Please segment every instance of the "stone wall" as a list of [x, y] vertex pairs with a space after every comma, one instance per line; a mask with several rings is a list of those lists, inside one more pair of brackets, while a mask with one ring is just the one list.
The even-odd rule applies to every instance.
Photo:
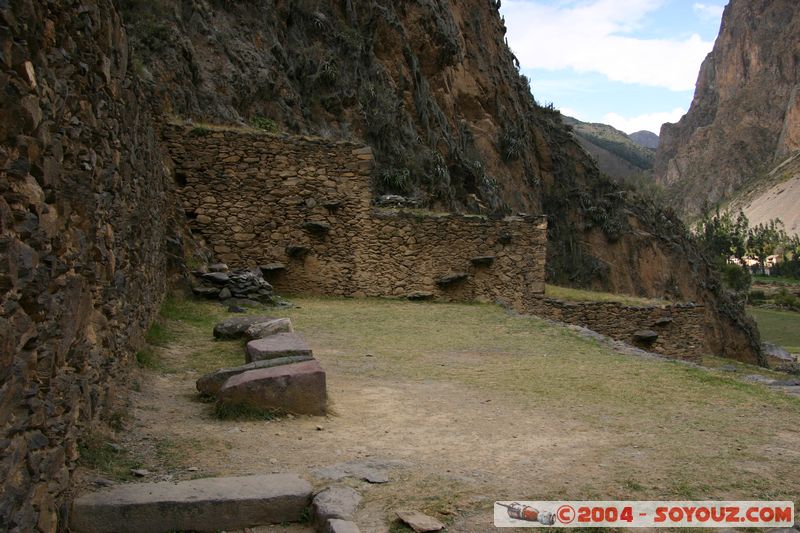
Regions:
[[251, 132], [166, 125], [163, 134], [174, 162], [176, 176], [184, 185], [180, 192], [191, 228], [202, 236], [220, 260], [234, 267], [260, 266], [279, 292], [364, 296], [416, 296], [452, 300], [501, 300], [520, 310], [527, 299], [544, 291], [544, 266], [546, 250], [546, 218], [521, 216], [493, 219], [486, 217], [373, 208], [372, 203], [371, 171], [373, 163], [370, 149], [352, 143]]
[[[633, 307], [611, 302], [569, 303], [543, 297], [547, 225], [544, 217], [518, 216], [498, 218], [373, 207], [371, 187], [372, 158], [370, 149], [357, 144], [238, 130], [167, 125], [162, 133], [170, 152], [179, 181], [183, 184], [180, 195], [192, 229], [203, 237], [221, 260], [235, 267], [260, 267], [279, 293], [351, 296], [408, 296], [441, 300], [502, 302], [515, 310], [587, 327], [604, 334], [669, 356], [693, 359], [708, 351], [704, 338], [704, 308], [693, 305], [669, 305], [657, 307]], [[652, 329], [659, 335], [652, 343], [636, 342], [635, 332]]]
[[17, 532], [52, 531], [65, 528], [70, 475], [77, 459], [79, 437], [97, 420], [112, 413], [117, 385], [163, 297], [168, 263], [167, 236], [177, 219], [169, 220], [175, 206], [143, 96], [129, 74], [125, 32], [110, 0], [50, 1], [15, 0], [0, 3], [0, 199], [0, 484], [0, 530]]
[[[695, 360], [707, 352], [705, 325], [706, 319], [703, 306], [691, 304], [672, 304], [660, 306], [631, 306], [615, 302], [568, 302], [549, 298], [539, 297], [528, 300], [527, 311], [538, 316], [558, 321], [582, 326], [615, 339], [670, 357]], [[659, 336], [652, 342], [637, 340], [635, 333], [650, 330]]]

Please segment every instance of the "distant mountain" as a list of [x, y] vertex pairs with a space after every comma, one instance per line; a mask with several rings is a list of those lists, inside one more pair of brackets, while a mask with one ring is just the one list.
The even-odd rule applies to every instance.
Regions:
[[699, 73], [693, 102], [687, 114], [677, 124], [665, 124], [661, 130], [661, 139], [654, 170], [655, 180], [667, 188], [672, 206], [688, 219], [699, 216], [707, 209], [737, 197], [761, 178], [769, 176], [769, 170], [784, 162], [800, 149], [800, 6], [797, 0], [731, 0], [724, 11], [720, 33], [711, 52], [704, 61]]
[[[655, 153], [654, 149], [643, 146], [632, 139], [625, 133], [605, 124], [583, 122], [571, 117], [564, 116], [564, 123], [572, 127], [574, 135], [583, 148], [595, 159], [601, 171], [613, 177], [625, 179], [647, 173], [652, 169]], [[649, 132], [638, 132], [655, 136], [657, 143], [658, 137]]]
[[641, 130], [628, 135], [629, 139], [640, 146], [654, 150], [658, 148], [660, 141], [660, 139], [658, 135], [650, 131], [645, 130]]

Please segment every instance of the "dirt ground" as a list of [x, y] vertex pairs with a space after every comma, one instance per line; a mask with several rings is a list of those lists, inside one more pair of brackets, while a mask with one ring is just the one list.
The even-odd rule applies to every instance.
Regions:
[[[429, 306], [423, 314], [403, 303], [396, 304], [308, 299], [289, 313], [327, 372], [331, 413], [324, 417], [299, 416], [266, 421], [225, 421], [215, 418], [213, 406], [198, 399], [194, 382], [202, 373], [187, 364], [198, 351], [215, 345], [208, 334], [192, 337], [194, 329], [172, 322], [173, 330], [182, 334], [158, 351], [168, 371], [145, 370], [140, 377], [139, 391], [132, 393], [129, 419], [117, 442], [153, 470], [148, 480], [290, 472], [306, 477], [317, 489], [340, 482], [358, 489], [365, 498], [355, 519], [363, 532], [406, 531], [393, 521], [396, 509], [419, 509], [444, 521], [452, 532], [496, 531], [492, 524], [493, 501], [533, 499], [618, 499], [763, 498], [800, 500], [800, 403], [759, 386], [716, 382], [682, 370], [672, 363], [636, 360], [536, 321], [532, 326], [489, 306]], [[342, 463], [363, 463], [385, 469], [389, 483], [370, 484], [357, 476], [336, 481], [321, 479], [314, 470]], [[386, 348], [374, 342], [384, 328], [380, 313], [398, 313], [399, 331], [385, 330]], [[670, 409], [659, 409], [674, 397], [673, 387], [686, 387], [688, 397]], [[256, 531], [310, 532], [309, 525], [262, 527]], [[440, 321], [443, 339], [429, 340], [431, 319]], [[632, 372], [632, 379], [609, 384], [607, 377]], [[762, 428], [756, 420], [759, 413], [776, 420]], [[358, 325], [366, 315], [374, 317], [373, 326]], [[569, 369], [578, 365], [580, 378], [570, 379]], [[483, 331], [475, 332], [475, 320], [483, 322]], [[499, 333], [518, 340], [497, 341]], [[559, 357], [559, 347], [572, 355]], [[713, 471], [726, 464], [726, 474]], [[513, 374], [522, 380], [505, 382]], [[393, 316], [384, 317], [390, 328]]]

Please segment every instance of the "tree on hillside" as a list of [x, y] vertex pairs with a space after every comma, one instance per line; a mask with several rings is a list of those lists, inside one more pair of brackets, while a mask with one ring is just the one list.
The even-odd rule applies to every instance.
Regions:
[[696, 232], [702, 245], [716, 258], [723, 264], [727, 263], [732, 256], [741, 266], [747, 251], [747, 246], [749, 221], [741, 210], [735, 219], [728, 213], [720, 213], [718, 207], [714, 216], [708, 216], [699, 222], [696, 228]]
[[784, 225], [780, 219], [774, 219], [765, 224], [759, 224], [748, 231], [746, 248], [747, 250], [747, 255], [758, 261], [760, 270], [763, 275], [766, 271], [765, 267], [767, 257], [774, 254], [778, 248], [786, 243], [790, 240], [784, 229]]
[[793, 235], [783, 244], [780, 253], [783, 260], [771, 269], [771, 273], [775, 275], [794, 278], [800, 278], [800, 237]]
[[[718, 208], [713, 216], [708, 215], [698, 223], [695, 230], [698, 240], [714, 259], [726, 285], [737, 292], [745, 292], [749, 289], [751, 282], [751, 275], [744, 263], [747, 249], [747, 242], [749, 221], [741, 210], [735, 219], [728, 213], [721, 213]], [[736, 263], [730, 263], [731, 258], [735, 259]]]

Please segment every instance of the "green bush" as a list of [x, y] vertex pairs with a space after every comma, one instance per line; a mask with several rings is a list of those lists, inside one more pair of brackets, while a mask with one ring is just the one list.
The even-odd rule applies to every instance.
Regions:
[[731, 263], [727, 263], [722, 267], [721, 271], [724, 283], [731, 289], [737, 292], [745, 292], [749, 290], [752, 281], [752, 277], [748, 268]]
[[749, 299], [753, 304], [761, 303], [765, 302], [767, 298], [765, 292], [761, 290], [754, 290], [749, 293]]
[[269, 118], [261, 116], [256, 116], [251, 119], [251, 126], [255, 128], [274, 133], [278, 131], [278, 127], [276, 122]]
[[793, 294], [788, 292], [786, 288], [782, 288], [774, 297], [774, 301], [776, 305], [796, 311], [800, 311], [800, 299]]
[[411, 191], [413, 185], [410, 172], [407, 168], [396, 168], [393, 167], [384, 169], [377, 174], [378, 190], [399, 193], [407, 193]]

